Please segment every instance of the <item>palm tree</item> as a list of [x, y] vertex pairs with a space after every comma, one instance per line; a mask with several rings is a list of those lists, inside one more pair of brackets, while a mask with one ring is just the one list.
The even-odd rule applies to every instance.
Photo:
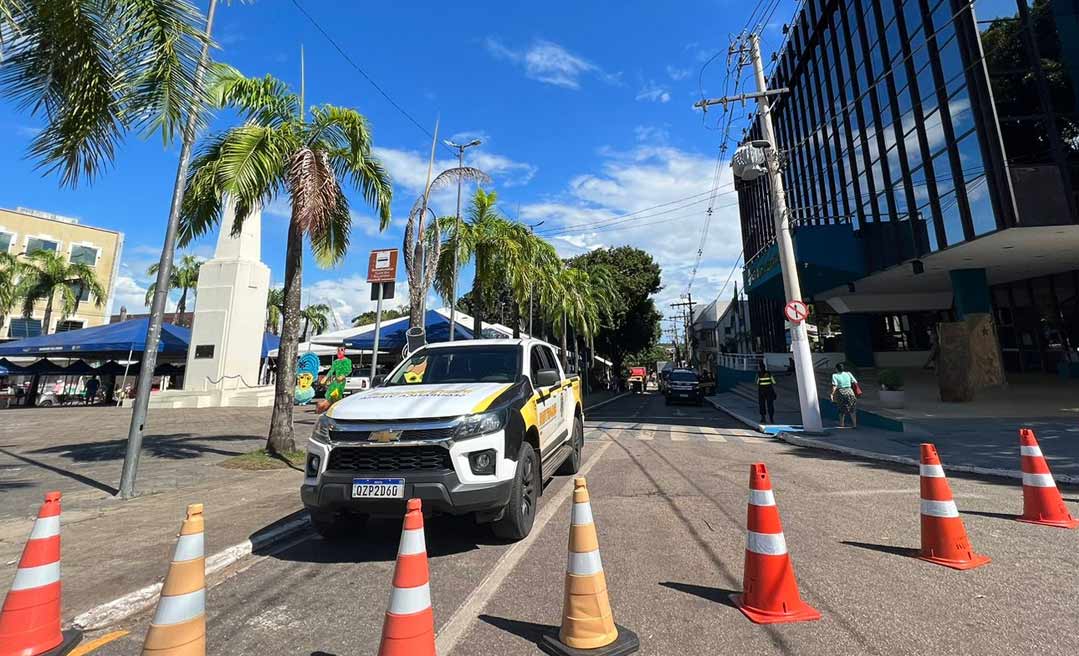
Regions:
[[560, 338], [561, 360], [564, 368], [568, 366], [568, 334], [570, 329], [590, 344], [604, 319], [612, 314], [614, 272], [607, 267], [597, 266], [587, 269], [572, 267], [563, 267], [553, 276], [543, 279], [540, 295], [541, 305], [556, 335]]
[[54, 310], [55, 299], [59, 296], [61, 317], [66, 317], [76, 312], [84, 291], [93, 295], [95, 306], [102, 307], [106, 294], [98, 279], [93, 267], [85, 264], [67, 261], [62, 255], [49, 251], [39, 250], [25, 256], [25, 264], [24, 273], [19, 284], [19, 291], [23, 304], [23, 314], [27, 317], [31, 316], [35, 303], [41, 300], [46, 302], [42, 324], [42, 334], [48, 335]]
[[0, 252], [0, 335], [3, 335], [3, 324], [5, 316], [11, 312], [13, 308], [19, 304], [21, 299], [18, 285], [24, 268], [23, 263], [19, 261], [17, 257], [7, 252]]
[[283, 288], [274, 288], [269, 290], [267, 297], [267, 321], [266, 330], [277, 336], [279, 331], [279, 327], [284, 307], [284, 292]]
[[63, 185], [74, 186], [83, 178], [91, 180], [112, 162], [117, 147], [127, 132], [159, 133], [167, 144], [181, 128], [194, 101], [200, 100], [194, 74], [200, 49], [205, 40], [202, 30], [206, 20], [200, 11], [188, 0], [0, 0], [0, 39], [4, 52], [0, 73], [0, 92], [33, 115], [44, 119], [44, 128], [31, 142], [28, 153], [46, 172], [58, 172]]
[[282, 82], [272, 77], [248, 78], [230, 66], [215, 65], [208, 88], [216, 106], [236, 109], [247, 122], [208, 139], [193, 162], [181, 214], [180, 242], [184, 244], [214, 228], [221, 221], [223, 197], [227, 194], [236, 205], [235, 222], [227, 228], [237, 233], [253, 209], [274, 199], [280, 193], [288, 193], [292, 208], [286, 244], [281, 336], [273, 413], [266, 448], [275, 453], [295, 450], [292, 415], [300, 315], [304, 240], [308, 239], [318, 264], [329, 267], [341, 261], [348, 247], [351, 222], [349, 203], [341, 184], [347, 183], [359, 189], [365, 201], [379, 212], [381, 230], [389, 226], [392, 191], [388, 174], [373, 153], [368, 122], [358, 111], [326, 104], [311, 108], [309, 119], [300, 99]]
[[304, 307], [300, 314], [304, 321], [304, 325], [301, 338], [305, 341], [309, 339], [309, 328], [313, 328], [316, 335], [325, 331], [328, 326], [329, 320], [329, 316], [332, 310], [328, 304], [315, 304]]
[[[187, 297], [189, 292], [197, 289], [199, 273], [202, 262], [197, 256], [187, 254], [183, 255], [179, 263], [174, 263], [171, 273], [169, 283], [170, 292], [176, 288], [182, 291], [176, 307], [173, 323], [178, 324], [187, 307]], [[156, 282], [149, 284], [145, 297], [145, 305], [150, 306], [156, 290]], [[148, 268], [147, 272], [148, 276], [156, 276], [160, 264], [156, 263]]]
[[[457, 261], [459, 267], [472, 258], [475, 269], [471, 294], [473, 309], [473, 333], [477, 338], [481, 335], [483, 307], [492, 300], [491, 296], [501, 280], [523, 281], [527, 276], [526, 270], [530, 265], [528, 257], [538, 250], [534, 245], [534, 237], [524, 225], [504, 218], [496, 209], [497, 194], [477, 187], [466, 218], [461, 221], [459, 238], [455, 239], [458, 248]], [[445, 298], [452, 300], [453, 252], [452, 248], [441, 250], [435, 281], [435, 288]], [[456, 217], [443, 217], [438, 220], [438, 228], [443, 232], [452, 232]]]

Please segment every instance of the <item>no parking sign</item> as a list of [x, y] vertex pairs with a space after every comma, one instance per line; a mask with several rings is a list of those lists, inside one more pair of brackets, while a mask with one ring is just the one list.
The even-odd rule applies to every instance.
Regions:
[[791, 323], [799, 323], [804, 321], [809, 315], [809, 308], [805, 302], [798, 300], [794, 300], [787, 303], [784, 309], [784, 315]]

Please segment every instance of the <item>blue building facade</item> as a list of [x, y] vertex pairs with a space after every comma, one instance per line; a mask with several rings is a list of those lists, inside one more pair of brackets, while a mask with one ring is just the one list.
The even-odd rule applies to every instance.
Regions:
[[[958, 0], [806, 0], [777, 59], [768, 87], [791, 90], [774, 101], [773, 113], [803, 294], [812, 301], [818, 329], [834, 339], [818, 348], [844, 351], [856, 365], [894, 366], [924, 361], [936, 323], [977, 311], [994, 313], [1007, 370], [1055, 370], [1060, 362], [1076, 358], [1079, 329], [1079, 0], [1000, 0], [990, 15], [978, 16], [979, 4]], [[767, 179], [737, 183], [754, 338], [760, 351], [786, 351], [771, 195]], [[760, 139], [758, 123], [744, 137]]]

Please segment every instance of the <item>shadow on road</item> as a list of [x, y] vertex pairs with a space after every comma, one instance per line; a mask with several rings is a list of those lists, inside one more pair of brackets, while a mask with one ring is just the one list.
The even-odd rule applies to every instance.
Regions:
[[[195, 436], [189, 433], [149, 435], [143, 439], [143, 454], [165, 459], [177, 460], [203, 457], [208, 454], [224, 456], [232, 456], [244, 454], [247, 449], [238, 451], [214, 447], [212, 443], [228, 443], [261, 439], [258, 435]], [[76, 443], [47, 447], [31, 451], [28, 453], [57, 455], [75, 462], [102, 462], [122, 459], [125, 454], [127, 439]]]
[[666, 581], [658, 584], [669, 589], [699, 597], [708, 601], [724, 605], [733, 608], [738, 608], [730, 599], [731, 595], [740, 594], [740, 590], [733, 590], [676, 582]]
[[34, 486], [34, 482], [19, 480], [13, 480], [9, 481], [0, 481], [0, 491], [30, 488]]
[[477, 617], [483, 621], [497, 628], [517, 636], [533, 643], [539, 643], [544, 633], [557, 632], [560, 627], [505, 618], [483, 614]]
[[985, 511], [965, 510], [961, 510], [960, 513], [964, 515], [971, 515], [983, 517], [1013, 521], [1017, 519], [1020, 516], [1012, 513], [1001, 513]]
[[106, 493], [112, 496], [116, 496], [120, 490], [109, 485], [83, 475], [18, 454], [5, 449], [0, 449], [0, 453], [33, 466], [52, 472], [71, 479], [75, 481]]
[[[338, 563], [390, 562], [396, 560], [401, 534], [401, 519], [372, 519], [356, 528], [352, 533], [335, 540], [326, 540], [310, 530], [307, 538], [282, 549], [275, 549], [273, 544], [263, 548], [256, 546], [253, 553], [289, 562], [327, 564]], [[476, 550], [482, 545], [496, 545], [504, 543], [493, 536], [488, 526], [475, 524], [471, 518], [437, 517], [426, 520], [427, 555], [432, 559]], [[268, 526], [252, 535], [253, 544], [258, 545], [258, 534], [267, 531]], [[304, 511], [300, 511], [289, 518], [302, 517]], [[285, 522], [287, 518], [274, 523]]]
[[841, 541], [841, 544], [854, 547], [902, 557], [916, 558], [919, 553], [918, 549], [888, 545], [884, 545], [852, 541]]

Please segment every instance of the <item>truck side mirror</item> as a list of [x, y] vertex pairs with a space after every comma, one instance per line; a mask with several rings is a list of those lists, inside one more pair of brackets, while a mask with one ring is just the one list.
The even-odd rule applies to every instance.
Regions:
[[557, 370], [553, 369], [541, 369], [535, 372], [535, 382], [537, 387], [547, 387], [555, 385], [561, 382], [561, 379]]

